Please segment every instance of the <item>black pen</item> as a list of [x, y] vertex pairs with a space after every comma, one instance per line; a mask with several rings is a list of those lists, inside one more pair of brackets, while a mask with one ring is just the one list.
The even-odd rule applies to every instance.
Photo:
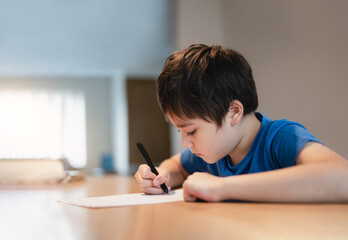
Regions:
[[[144, 147], [142, 143], [137, 142], [137, 146], [142, 156], [148, 165], [151, 169], [151, 172], [157, 175], [158, 175], [158, 173], [155, 167], [152, 162], [150, 157]], [[167, 193], [169, 192], [167, 187], [164, 183], [160, 185], [160, 186], [165, 193]]]

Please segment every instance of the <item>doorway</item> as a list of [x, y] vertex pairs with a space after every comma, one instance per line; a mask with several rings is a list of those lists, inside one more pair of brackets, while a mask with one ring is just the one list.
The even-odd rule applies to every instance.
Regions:
[[129, 126], [129, 169], [131, 174], [135, 173], [139, 165], [145, 163], [137, 149], [136, 142], [141, 142], [145, 147], [156, 167], [164, 160], [170, 157], [170, 127], [163, 114], [157, 102], [156, 89], [156, 81], [152, 79], [127, 79], [128, 116]]

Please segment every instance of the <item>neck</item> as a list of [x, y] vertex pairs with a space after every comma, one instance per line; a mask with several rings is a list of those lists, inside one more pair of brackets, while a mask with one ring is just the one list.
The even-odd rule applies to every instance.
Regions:
[[253, 143], [256, 136], [259, 131], [261, 126], [261, 122], [257, 119], [254, 113], [252, 113], [243, 117], [243, 119], [240, 126], [240, 133], [242, 137], [241, 138], [238, 144], [234, 150], [229, 154], [229, 156], [234, 166], [236, 165], [243, 160], [243, 159], [247, 154]]

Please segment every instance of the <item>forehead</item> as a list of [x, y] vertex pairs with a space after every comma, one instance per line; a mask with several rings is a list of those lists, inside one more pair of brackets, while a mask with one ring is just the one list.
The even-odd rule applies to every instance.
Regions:
[[188, 127], [194, 125], [205, 123], [208, 123], [204, 120], [199, 118], [193, 118], [181, 117], [171, 114], [166, 114], [167, 119], [168, 119], [173, 126], [179, 128], [183, 128]]

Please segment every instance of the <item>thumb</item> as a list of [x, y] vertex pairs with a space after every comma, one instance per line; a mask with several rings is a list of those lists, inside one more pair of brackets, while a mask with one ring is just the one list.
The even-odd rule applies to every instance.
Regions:
[[167, 178], [166, 180], [166, 177], [160, 174], [153, 179], [153, 184], [154, 186], [158, 186], [166, 182]]
[[154, 180], [158, 181], [159, 185], [164, 183], [168, 183], [169, 181], [170, 176], [167, 170], [162, 168], [156, 168], [158, 172], [158, 174], [155, 178]]

